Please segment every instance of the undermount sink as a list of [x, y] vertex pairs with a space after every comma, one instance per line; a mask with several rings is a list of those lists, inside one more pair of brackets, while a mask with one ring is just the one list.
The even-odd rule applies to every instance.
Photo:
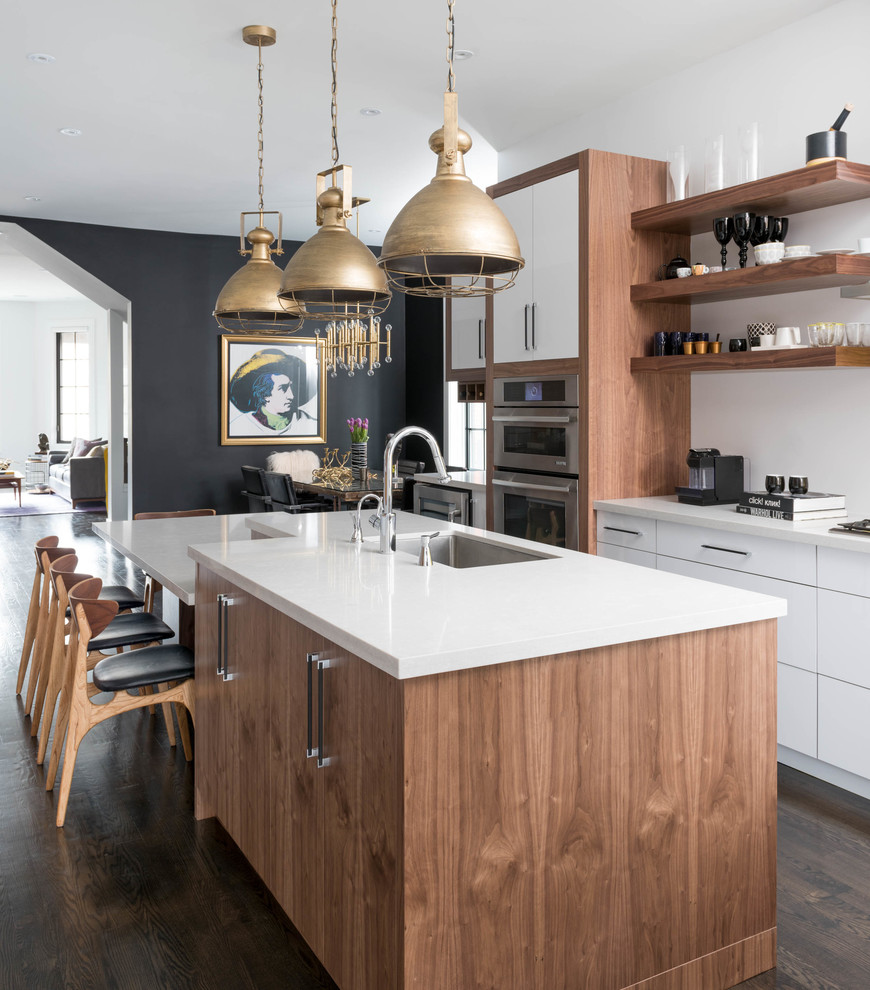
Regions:
[[[505, 564], [553, 558], [552, 554], [526, 550], [509, 545], [456, 533], [435, 536], [429, 541], [432, 562], [456, 568], [465, 568]], [[419, 557], [421, 543], [420, 535], [397, 538], [396, 549]]]

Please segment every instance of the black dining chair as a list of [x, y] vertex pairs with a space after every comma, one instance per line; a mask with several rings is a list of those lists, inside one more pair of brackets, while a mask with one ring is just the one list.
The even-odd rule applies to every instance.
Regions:
[[247, 498], [249, 511], [253, 512], [272, 511], [271, 500], [267, 491], [264, 477], [265, 471], [261, 468], [244, 464], [241, 468], [244, 484], [242, 495]]
[[290, 475], [284, 473], [263, 471], [267, 495], [271, 501], [273, 511], [282, 511], [293, 513], [332, 511], [332, 502], [327, 499], [323, 499], [312, 496], [304, 501], [299, 498]]

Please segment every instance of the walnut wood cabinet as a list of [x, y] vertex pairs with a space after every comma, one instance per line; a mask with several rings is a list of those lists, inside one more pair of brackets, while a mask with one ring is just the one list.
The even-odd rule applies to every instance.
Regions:
[[[342, 990], [453, 990], [476, 987], [522, 990], [593, 987], [597, 990], [717, 990], [735, 985], [775, 964], [775, 619], [399, 681], [200, 566], [197, 587], [197, 817], [217, 816]], [[219, 607], [218, 594], [233, 600]]]

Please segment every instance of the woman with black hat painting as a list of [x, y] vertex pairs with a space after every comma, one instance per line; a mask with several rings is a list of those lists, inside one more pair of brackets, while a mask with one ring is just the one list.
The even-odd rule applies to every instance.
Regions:
[[238, 368], [231, 378], [229, 390], [230, 401], [240, 414], [230, 422], [230, 436], [245, 436], [310, 435], [317, 432], [316, 419], [304, 408], [309, 401], [306, 365], [302, 359], [274, 348], [267, 348], [254, 354]]

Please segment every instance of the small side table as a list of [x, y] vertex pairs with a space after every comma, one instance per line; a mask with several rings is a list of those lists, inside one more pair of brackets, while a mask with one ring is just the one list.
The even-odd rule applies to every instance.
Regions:
[[50, 494], [51, 490], [48, 486], [49, 476], [48, 472], [49, 464], [49, 456], [37, 453], [28, 457], [25, 463], [25, 488], [29, 494]]
[[22, 504], [21, 499], [21, 487], [24, 476], [18, 472], [13, 472], [8, 474], [0, 474], [0, 488], [11, 488], [13, 492], [17, 491], [19, 508]]

